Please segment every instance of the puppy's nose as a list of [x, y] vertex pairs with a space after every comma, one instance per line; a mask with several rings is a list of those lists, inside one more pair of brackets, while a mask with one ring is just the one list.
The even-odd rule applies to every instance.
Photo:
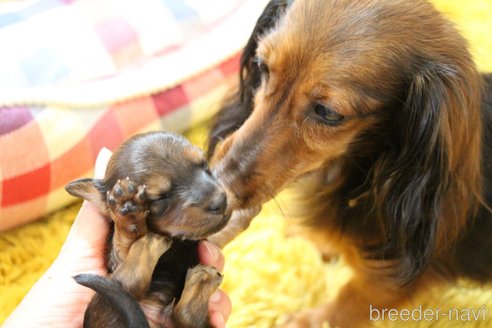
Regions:
[[227, 206], [227, 200], [226, 195], [223, 191], [214, 195], [207, 209], [208, 212], [215, 214], [224, 214], [225, 210]]

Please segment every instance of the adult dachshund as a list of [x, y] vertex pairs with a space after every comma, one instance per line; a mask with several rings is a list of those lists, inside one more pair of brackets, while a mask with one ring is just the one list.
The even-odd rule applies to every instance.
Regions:
[[[452, 24], [425, 0], [272, 0], [261, 15], [241, 58], [239, 89], [227, 101], [217, 116], [210, 135], [209, 152], [218, 175], [231, 196], [229, 205], [244, 211], [256, 208], [271, 198], [291, 182], [301, 179], [305, 204], [304, 223], [322, 244], [331, 244], [343, 255], [354, 270], [354, 276], [341, 290], [334, 302], [292, 317], [290, 325], [297, 327], [321, 327], [323, 320], [341, 328], [367, 326], [370, 308], [391, 308], [400, 306], [417, 292], [437, 282], [466, 277], [483, 282], [492, 280], [492, 181], [492, 77], [479, 74], [469, 52], [467, 43]], [[246, 226], [251, 218], [233, 219], [225, 232], [227, 240]]]

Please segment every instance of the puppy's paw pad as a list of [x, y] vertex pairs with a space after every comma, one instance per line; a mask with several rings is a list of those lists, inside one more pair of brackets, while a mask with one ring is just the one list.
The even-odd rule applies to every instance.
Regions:
[[136, 184], [128, 178], [119, 180], [107, 194], [107, 201], [110, 211], [114, 214], [113, 218], [119, 226], [123, 225], [127, 231], [134, 233], [138, 233], [143, 227], [145, 219], [149, 212], [147, 208], [145, 192], [145, 186]]
[[117, 183], [113, 186], [112, 190], [107, 193], [107, 197], [109, 205], [113, 207], [117, 206], [127, 212], [133, 212], [139, 210], [142, 205], [145, 205], [146, 202], [145, 185], [137, 185], [128, 178], [122, 180], [118, 180]]

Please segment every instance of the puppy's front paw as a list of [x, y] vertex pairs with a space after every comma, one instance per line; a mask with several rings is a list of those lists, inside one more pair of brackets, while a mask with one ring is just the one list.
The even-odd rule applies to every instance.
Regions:
[[147, 208], [145, 189], [144, 185], [137, 185], [128, 178], [122, 180], [118, 180], [111, 191], [108, 191], [107, 196], [107, 201], [109, 210], [117, 228], [124, 231], [129, 234], [136, 235], [141, 235], [147, 232], [146, 219], [148, 215], [149, 211]]

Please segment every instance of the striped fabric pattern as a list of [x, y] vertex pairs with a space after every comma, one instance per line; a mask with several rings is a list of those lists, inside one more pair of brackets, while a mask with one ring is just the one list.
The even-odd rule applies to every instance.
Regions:
[[181, 132], [210, 117], [217, 110], [220, 100], [235, 81], [237, 74], [239, 53], [266, 1], [252, 0], [219, 0], [212, 3], [198, 0], [179, 1], [169, 0], [118, 1], [104, 0], [43, 0], [0, 4], [0, 43], [10, 45], [0, 53], [0, 177], [0, 231], [28, 222], [69, 203], [72, 199], [63, 189], [65, 184], [74, 179], [91, 174], [92, 166], [101, 147], [113, 149], [134, 133], [159, 129]]

